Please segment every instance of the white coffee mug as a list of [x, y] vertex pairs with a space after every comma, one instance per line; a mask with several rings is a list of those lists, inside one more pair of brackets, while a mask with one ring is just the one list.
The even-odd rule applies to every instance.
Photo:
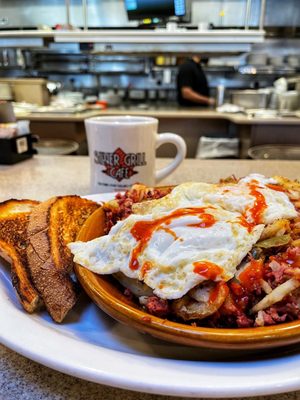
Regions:
[[[157, 134], [158, 124], [158, 120], [154, 118], [134, 116], [107, 116], [103, 117], [96, 117], [85, 120], [85, 124], [90, 158], [91, 176], [91, 193], [107, 192], [125, 190], [138, 182], [151, 186], [155, 185], [175, 170], [183, 160], [186, 154], [186, 145], [184, 140], [178, 135], [171, 133]], [[177, 149], [176, 157], [165, 167], [157, 171], [155, 170], [156, 148], [165, 143], [171, 143], [175, 145]]]

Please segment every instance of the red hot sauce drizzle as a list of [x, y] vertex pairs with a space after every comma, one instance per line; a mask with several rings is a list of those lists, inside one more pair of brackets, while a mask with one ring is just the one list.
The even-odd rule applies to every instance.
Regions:
[[[133, 270], [137, 270], [140, 266], [138, 260], [139, 255], [143, 252], [148, 242], [151, 238], [153, 233], [158, 229], [163, 229], [172, 235], [175, 240], [178, 239], [173, 231], [165, 227], [162, 227], [162, 224], [170, 224], [172, 220], [183, 216], [192, 215], [198, 216], [201, 220], [199, 223], [188, 224], [187, 226], [203, 228], [211, 227], [216, 221], [214, 216], [206, 212], [207, 208], [214, 208], [212, 207], [193, 207], [189, 208], [184, 208], [176, 210], [171, 213], [170, 214], [155, 220], [145, 221], [137, 221], [131, 229], [131, 233], [138, 243], [133, 250], [129, 266]], [[259, 186], [257, 181], [253, 180], [248, 185], [251, 195], [255, 198], [254, 205], [249, 209], [253, 222], [248, 222], [245, 216], [240, 217], [239, 221], [242, 226], [246, 227], [249, 232], [253, 229], [254, 226], [260, 223], [262, 214], [267, 206], [264, 195], [258, 190]], [[194, 272], [198, 273], [203, 266], [195, 267]], [[223, 270], [218, 272], [219, 275]], [[214, 278], [206, 278], [210, 280]], [[221, 269], [220, 267], [215, 265], [217, 267]]]
[[213, 226], [216, 221], [214, 216], [210, 214], [204, 213], [201, 216], [201, 222], [197, 223], [189, 224], [186, 226], [194, 227], [207, 228]]
[[257, 190], [259, 186], [254, 182], [252, 184], [252, 181], [249, 185], [250, 190], [250, 194], [255, 197], [254, 205], [249, 210], [251, 214], [253, 221], [255, 224], [259, 224], [261, 222], [261, 218], [264, 211], [267, 207], [266, 201], [264, 196], [261, 192]]
[[221, 296], [223, 291], [223, 297], [226, 298], [229, 292], [229, 289], [227, 285], [224, 281], [219, 281], [221, 282], [217, 282], [216, 285], [211, 292], [208, 300], [210, 304], [214, 304], [221, 293]]
[[193, 263], [194, 269], [194, 273], [196, 273], [202, 276], [208, 280], [216, 280], [217, 277], [222, 275], [222, 274], [224, 270], [219, 266], [218, 265], [208, 261], [198, 261], [200, 262], [195, 262]]
[[263, 277], [263, 264], [262, 260], [258, 260], [252, 259], [244, 270], [239, 274], [238, 279], [243, 287], [247, 290], [250, 291], [257, 289], [260, 285], [261, 280]]
[[160, 227], [157, 229], [162, 230], [171, 235], [174, 239], [175, 240], [183, 240], [179, 238], [178, 238], [176, 234], [172, 229], [165, 227], [161, 226], [163, 227]]
[[[246, 228], [248, 230], [249, 234], [257, 224], [261, 223], [261, 218], [264, 211], [267, 207], [266, 201], [264, 196], [259, 190], [259, 182], [253, 179], [250, 183], [247, 184], [250, 190], [250, 194], [255, 198], [253, 206], [248, 208], [247, 211], [249, 211], [252, 218], [252, 222], [248, 221], [246, 215], [241, 215], [243, 216], [238, 217], [239, 224]], [[279, 187], [275, 185], [267, 184], [266, 186], [274, 190], [283, 191], [285, 190]], [[229, 190], [224, 188], [223, 193], [229, 192]]]
[[281, 192], [287, 192], [285, 191], [287, 190], [282, 187], [276, 184], [266, 184], [267, 187], [273, 190]]
[[216, 222], [215, 218], [211, 215], [205, 212], [209, 207], [193, 207], [191, 208], [186, 208], [178, 209], [169, 214], [157, 219], [148, 221], [137, 221], [131, 229], [131, 233], [138, 243], [134, 249], [133, 249], [130, 261], [129, 266], [132, 270], [137, 270], [140, 266], [138, 260], [139, 255], [142, 253], [153, 234], [157, 229], [160, 229], [162, 224], [170, 224], [172, 220], [185, 216], [189, 216], [194, 215], [200, 218], [202, 221], [196, 224], [191, 224], [190, 226], [205, 228], [211, 226]]
[[246, 228], [249, 233], [251, 232], [255, 225], [254, 223], [248, 222], [246, 218], [244, 217], [246, 216], [242, 216], [238, 217], [239, 224]]
[[249, 234], [256, 225], [261, 223], [262, 215], [265, 210], [267, 207], [266, 201], [264, 195], [258, 190], [259, 186], [257, 181], [253, 180], [248, 184], [248, 186], [250, 190], [250, 194], [255, 198], [253, 206], [248, 209], [252, 218], [251, 222], [248, 221], [245, 215], [243, 215], [237, 219], [239, 219], [239, 224], [243, 226], [248, 230]]

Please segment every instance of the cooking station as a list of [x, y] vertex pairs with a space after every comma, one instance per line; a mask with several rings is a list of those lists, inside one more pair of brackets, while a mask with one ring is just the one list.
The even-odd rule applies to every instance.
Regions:
[[[231, 113], [219, 112], [213, 109], [201, 110], [194, 108], [181, 108], [177, 106], [152, 106], [142, 109], [133, 106], [129, 107], [110, 107], [100, 111], [92, 110], [71, 114], [63, 114], [47, 113], [39, 114], [33, 113], [18, 117], [30, 120], [31, 131], [42, 138], [65, 138], [74, 140], [80, 144], [82, 155], [86, 150], [86, 136], [84, 126], [84, 119], [96, 116], [115, 115], [138, 115], [151, 116], [159, 119], [159, 132], [173, 132], [181, 135], [187, 143], [188, 149], [188, 157], [195, 157], [198, 141], [201, 136], [212, 134], [237, 136], [241, 141], [240, 157], [247, 158], [248, 148], [252, 145], [275, 143], [282, 144], [300, 144], [299, 128], [300, 118], [296, 116], [257, 115], [257, 116], [245, 113]], [[159, 156], [174, 156], [174, 150], [171, 146], [159, 150]], [[281, 135], [283, 129], [286, 135]]]

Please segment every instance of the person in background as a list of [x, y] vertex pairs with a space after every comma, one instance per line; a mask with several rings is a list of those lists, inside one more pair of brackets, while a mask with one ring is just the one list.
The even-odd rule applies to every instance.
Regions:
[[183, 106], [205, 106], [203, 107], [212, 106], [215, 104], [215, 100], [209, 96], [209, 89], [207, 80], [204, 72], [201, 66], [200, 61], [201, 60], [200, 56], [194, 56], [186, 61], [180, 65], [177, 78], [178, 103]]

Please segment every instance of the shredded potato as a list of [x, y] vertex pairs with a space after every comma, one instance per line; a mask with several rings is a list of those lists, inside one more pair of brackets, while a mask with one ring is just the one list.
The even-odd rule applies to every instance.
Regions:
[[299, 287], [300, 287], [300, 281], [294, 278], [292, 278], [275, 288], [272, 292], [268, 294], [258, 303], [251, 309], [251, 312], [255, 313], [256, 312], [261, 311], [280, 301], [294, 290]]
[[295, 247], [300, 247], [300, 239], [297, 239], [293, 241], [292, 242], [291, 244]]
[[264, 291], [264, 292], [268, 294], [272, 292], [272, 288], [271, 287], [268, 283], [268, 282], [263, 279], [261, 279], [261, 286]]
[[287, 190], [292, 191], [294, 191], [300, 194], [300, 182], [298, 182], [294, 180], [290, 180], [287, 178], [280, 176], [274, 176], [273, 179], [275, 179], [281, 186]]
[[271, 224], [267, 225], [264, 229], [261, 235], [260, 240], [263, 240], [271, 238], [271, 237], [284, 235], [285, 233], [290, 231], [290, 224], [289, 220], [285, 219], [279, 219]]

